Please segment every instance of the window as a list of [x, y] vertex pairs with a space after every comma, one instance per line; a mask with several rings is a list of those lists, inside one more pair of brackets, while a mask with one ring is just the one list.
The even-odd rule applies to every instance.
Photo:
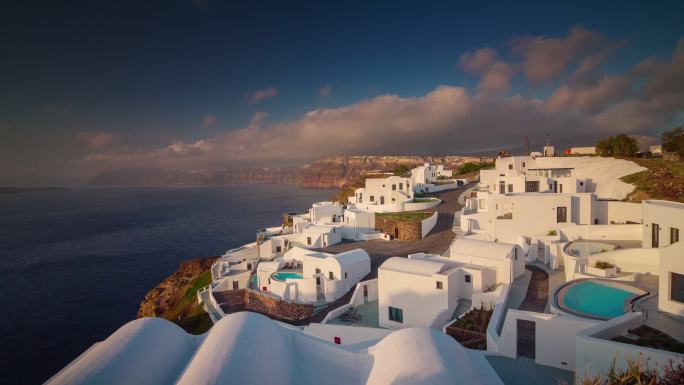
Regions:
[[239, 289], [239, 285], [238, 281], [232, 281], [232, 286], [233, 290], [237, 290]]
[[403, 323], [403, 310], [398, 308], [395, 308], [390, 306], [389, 308], [388, 306], [389, 314], [389, 320], [396, 322]]
[[443, 290], [443, 282], [439, 281], [436, 281], [436, 289], [441, 290]]
[[499, 184], [499, 193], [501, 194], [505, 194], [505, 183], [504, 181], [500, 181]]
[[392, 184], [392, 190], [395, 191], [396, 189], [396, 184]]
[[466, 283], [471, 283], [471, 276], [466, 274], [465, 276], [464, 274], [464, 279]]
[[252, 269], [252, 264], [250, 263], [247, 264], [247, 269], [250, 270]]
[[312, 240], [311, 237], [307, 237], [307, 244], [310, 245], [312, 244]]
[[561, 184], [559, 184], [559, 193], [563, 193], [563, 185]]
[[676, 228], [670, 228], [670, 244], [673, 244], [678, 242], [679, 240], [679, 230]]
[[334, 279], [334, 275], [332, 271], [329, 271], [329, 279], [332, 280]]
[[670, 299], [677, 302], [684, 303], [684, 275], [678, 274], [679, 273], [670, 272], [671, 297]]
[[[271, 278], [268, 278], [268, 283], [271, 284]], [[264, 288], [264, 290], [265, 290], [265, 289]]]
[[316, 274], [320, 274], [321, 273], [321, 269], [320, 268], [316, 268], [315, 271]]
[[399, 183], [399, 190], [403, 190], [403, 183]]
[[567, 208], [565, 207], [557, 207], [557, 223], [566, 223], [567, 221]]
[[347, 279], [348, 275], [348, 273], [346, 272], [344, 272], [344, 279]]
[[513, 184], [508, 184], [508, 192], [511, 193], [513, 192]]
[[282, 249], [281, 246], [277, 246], [276, 248], [276, 252], [279, 253], [283, 250]]
[[509, 170], [512, 170], [513, 168], [513, 164], [509, 164], [508, 167]]
[[370, 196], [370, 202], [374, 202], [374, 196]]
[[658, 248], [659, 246], [659, 235], [660, 227], [658, 224], [654, 223], [652, 225], [652, 248]]
[[484, 209], [485, 207], [485, 200], [483, 199], [479, 199], [479, 207], [480, 209]]
[[522, 162], [522, 166], [523, 168], [526, 167], [526, 163], [524, 162]]
[[581, 188], [584, 184], [584, 182], [582, 181], [581, 182], [580, 180], [579, 185]]

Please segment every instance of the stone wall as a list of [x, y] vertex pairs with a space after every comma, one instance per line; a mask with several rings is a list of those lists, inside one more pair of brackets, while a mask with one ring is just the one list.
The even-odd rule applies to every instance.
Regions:
[[421, 221], [406, 221], [389, 218], [385, 218], [376, 215], [375, 224], [375, 228], [399, 240], [408, 241], [418, 240], [422, 238], [422, 230]]
[[297, 321], [309, 318], [313, 313], [313, 305], [307, 304], [290, 303], [255, 291], [243, 289], [244, 293], [244, 309], [266, 315], [272, 318], [293, 321]]

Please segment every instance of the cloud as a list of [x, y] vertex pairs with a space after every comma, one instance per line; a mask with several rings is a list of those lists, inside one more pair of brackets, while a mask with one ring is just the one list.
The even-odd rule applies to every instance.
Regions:
[[327, 97], [331, 95], [333, 90], [333, 86], [328, 84], [321, 87], [320, 87], [319, 91], [319, 95], [325, 97]]
[[262, 111], [258, 111], [253, 114], [253, 115], [250, 121], [250, 126], [258, 126], [267, 118], [269, 114], [266, 112]]
[[202, 126], [205, 127], [209, 127], [213, 126], [217, 122], [217, 118], [215, 116], [211, 115], [207, 115], [203, 117], [202, 122]]
[[268, 87], [268, 88], [257, 90], [247, 95], [247, 99], [251, 105], [258, 103], [263, 100], [273, 98], [278, 95], [278, 89], [275, 87]]
[[567, 67], [580, 57], [596, 50], [601, 50], [611, 44], [610, 39], [598, 32], [588, 30], [582, 26], [577, 26], [570, 29], [568, 37], [562, 38], [549, 38], [541, 36], [533, 37], [527, 36], [513, 39], [509, 44], [514, 52], [523, 56], [522, 69], [529, 81], [537, 84], [559, 77]]
[[116, 142], [119, 138], [119, 134], [108, 133], [104, 131], [100, 131], [96, 132], [78, 132], [75, 137], [81, 142], [85, 144], [88, 148], [93, 149], [102, 149], [110, 146]]
[[492, 48], [482, 48], [474, 51], [468, 51], [462, 54], [459, 59], [458, 67], [464, 70], [465, 72], [473, 74], [482, 74], [497, 60], [497, 51]]
[[[215, 168], [238, 163], [271, 164], [308, 161], [331, 154], [432, 153], [457, 153], [505, 148], [522, 143], [523, 136], [542, 138], [548, 133], [555, 138], [583, 138], [618, 133], [641, 133], [657, 131], [680, 113], [684, 102], [684, 43], [680, 41], [671, 56], [665, 59], [649, 58], [621, 74], [587, 76], [580, 82], [568, 81], [560, 83], [548, 98], [535, 97], [533, 92], [522, 94], [510, 94], [510, 82], [519, 66], [487, 54], [473, 52], [463, 60], [463, 66], [480, 73], [481, 79], [475, 90], [451, 85], [441, 85], [423, 95], [412, 97], [385, 94], [340, 107], [315, 109], [292, 121], [266, 123], [267, 112], [256, 112], [246, 127], [226, 131], [219, 135], [186, 142], [181, 141], [151, 149], [125, 150], [106, 149], [90, 154], [87, 159], [104, 167], [148, 167]], [[603, 40], [594, 33], [573, 29], [569, 37], [554, 40], [553, 44], [584, 51], [579, 47], [592, 46], [586, 41]], [[599, 73], [600, 59], [599, 63], [586, 65], [586, 74]], [[573, 59], [581, 67], [581, 60], [602, 50], [598, 50]], [[532, 77], [538, 80], [550, 73], [544, 69], [541, 77]]]
[[497, 92], [506, 92], [510, 90], [510, 81], [515, 73], [515, 66], [509, 63], [500, 61], [491, 65], [484, 73], [477, 87], [478, 91], [486, 93]]

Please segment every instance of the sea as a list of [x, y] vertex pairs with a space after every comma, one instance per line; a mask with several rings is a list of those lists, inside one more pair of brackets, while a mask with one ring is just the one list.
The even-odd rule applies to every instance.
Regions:
[[284, 212], [305, 210], [314, 202], [330, 199], [336, 191], [323, 189], [304, 189], [296, 186], [259, 184], [215, 187], [131, 188], [90, 188], [36, 191], [13, 194], [0, 194], [0, 360], [0, 384], [39, 384], [44, 382], [96, 342], [101, 341], [127, 322], [135, 318], [140, 302], [148, 291], [176, 270], [181, 262], [188, 259], [222, 254], [227, 250], [255, 240], [256, 231], [261, 228], [279, 225]]

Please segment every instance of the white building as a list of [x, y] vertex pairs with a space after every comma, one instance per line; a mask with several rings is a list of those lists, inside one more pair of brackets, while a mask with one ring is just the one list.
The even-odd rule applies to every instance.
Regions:
[[522, 248], [516, 244], [499, 242], [494, 242], [462, 238], [457, 238], [452, 242], [449, 252], [449, 258], [453, 261], [473, 265], [489, 267], [496, 271], [496, 283], [511, 283], [525, 272], [525, 261]]
[[[424, 186], [435, 183], [439, 174], [438, 167], [441, 166], [430, 165], [428, 162], [422, 165], [412, 169], [411, 172], [411, 178], [413, 185], [416, 190], [422, 190], [426, 187]], [[443, 166], [440, 167], [443, 173]]]
[[493, 268], [454, 261], [443, 257], [423, 255], [406, 258], [396, 257], [390, 258], [381, 265], [378, 271], [378, 296], [379, 326], [393, 329], [418, 326], [440, 328], [449, 321], [460, 299], [471, 301], [473, 294], [482, 293], [496, 284], [496, 272]]
[[386, 178], [367, 178], [365, 181], [365, 187], [356, 189], [354, 196], [349, 198], [349, 203], [354, 205], [358, 208], [375, 212], [398, 212], [404, 210], [404, 203], [412, 202], [414, 195], [414, 190], [411, 178], [395, 176], [391, 176]]
[[258, 250], [256, 245], [249, 245], [228, 251], [211, 266], [212, 283], [210, 286], [211, 291], [222, 291], [242, 289], [249, 287], [250, 279], [259, 262]]
[[298, 247], [294, 247], [285, 253], [284, 257], [273, 261], [260, 263], [257, 269], [257, 283], [259, 290], [269, 292], [287, 301], [293, 301], [306, 303], [331, 302], [347, 293], [365, 276], [370, 272], [370, 257], [363, 249], [357, 249], [338, 254], [331, 254], [313, 251]]

